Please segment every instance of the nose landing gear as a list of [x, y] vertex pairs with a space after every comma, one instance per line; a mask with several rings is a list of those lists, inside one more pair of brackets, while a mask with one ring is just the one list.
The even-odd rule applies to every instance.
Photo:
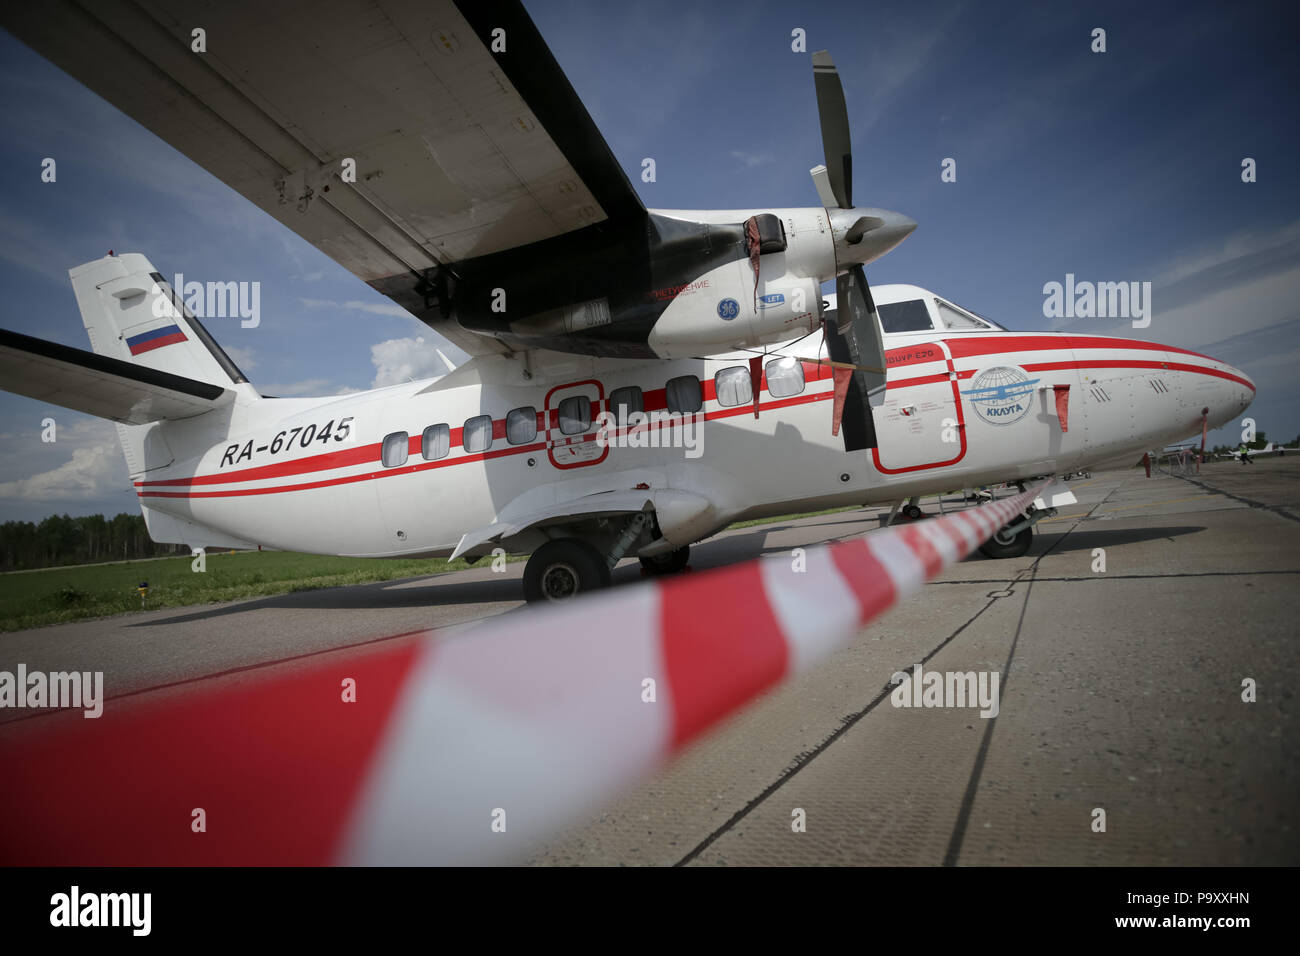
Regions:
[[1043, 519], [1057, 514], [1057, 508], [1039, 509], [1031, 505], [1022, 517], [998, 530], [995, 535], [979, 548], [981, 553], [991, 559], [1017, 558], [1027, 553], [1032, 543], [1034, 525]]
[[610, 570], [604, 556], [593, 546], [578, 538], [560, 538], [549, 541], [532, 554], [525, 567], [523, 582], [525, 599], [529, 601], [565, 601], [579, 593], [606, 587], [610, 582]]

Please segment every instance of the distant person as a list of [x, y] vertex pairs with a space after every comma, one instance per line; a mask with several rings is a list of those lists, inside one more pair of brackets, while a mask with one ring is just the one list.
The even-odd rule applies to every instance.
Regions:
[[1240, 445], [1239, 452], [1241, 464], [1253, 464], [1253, 460], [1250, 458], [1248, 446], [1244, 442]]

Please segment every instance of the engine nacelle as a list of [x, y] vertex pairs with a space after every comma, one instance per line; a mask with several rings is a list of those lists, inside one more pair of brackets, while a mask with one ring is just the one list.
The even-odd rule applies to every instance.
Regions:
[[785, 263], [783, 254], [761, 256], [760, 279], [756, 290], [753, 271], [749, 261], [729, 262], [710, 271], [679, 292], [654, 325], [646, 342], [661, 358], [684, 358], [737, 348], [754, 347], [781, 341], [816, 330], [822, 318], [820, 284], [814, 279], [776, 271]]

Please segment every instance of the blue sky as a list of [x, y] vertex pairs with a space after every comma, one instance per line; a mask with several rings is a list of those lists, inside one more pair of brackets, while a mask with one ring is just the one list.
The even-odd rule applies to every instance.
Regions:
[[[1298, 62], [1291, 49], [1298, 19], [1290, 4], [1132, 3], [617, 3], [529, 2], [525, 5], [647, 205], [672, 209], [817, 205], [808, 169], [823, 161], [809, 56], [790, 51], [792, 29], [806, 30], [808, 51], [829, 48], [842, 75], [854, 139], [854, 202], [899, 210], [921, 224], [904, 244], [868, 269], [872, 283], [915, 282], [1017, 330], [1062, 328], [1139, 337], [1205, 352], [1247, 370], [1260, 389], [1250, 414], [1271, 437], [1290, 439], [1300, 433], [1300, 309], [1300, 184], [1296, 176]], [[168, 278], [260, 280], [262, 323], [254, 330], [220, 318], [206, 323], [254, 382], [269, 394], [329, 394], [438, 372], [431, 333], [304, 241], [12, 38], [0, 32], [0, 277], [7, 294], [2, 326], [86, 349], [66, 269], [112, 250], [144, 252]], [[0, 394], [0, 520], [137, 509], [111, 428], [101, 421]], [[1043, 315], [1043, 285], [1070, 273], [1081, 280], [1153, 282], [1153, 322], [1144, 330], [1101, 318], [1056, 325]], [[60, 424], [58, 443], [39, 442], [40, 420], [51, 413]], [[57, 158], [58, 183], [40, 183], [40, 162]], [[640, 182], [641, 158], [656, 159], [657, 183]], [[1258, 182], [1241, 182], [1242, 157], [1258, 161]], [[1091, 31], [1106, 29], [1107, 53], [1091, 53]], [[941, 161], [957, 160], [957, 182], [940, 182]], [[1237, 442], [1237, 431], [1222, 430], [1210, 442]]]

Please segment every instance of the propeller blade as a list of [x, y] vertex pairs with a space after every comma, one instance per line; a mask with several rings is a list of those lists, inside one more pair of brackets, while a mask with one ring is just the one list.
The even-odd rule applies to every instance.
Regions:
[[848, 273], [837, 277], [837, 317], [833, 326], [828, 320], [825, 325], [826, 344], [832, 362], [839, 366], [834, 368], [835, 388], [833, 411], [832, 434], [838, 434], [843, 423], [845, 451], [854, 451], [878, 447], [872, 408], [883, 403], [886, 389], [886, 367], [880, 321], [862, 267], [856, 264]]
[[829, 208], [837, 206], [837, 200], [831, 188], [826, 166], [820, 164], [809, 171], [812, 178], [820, 200], [823, 206]]
[[859, 366], [855, 375], [871, 406], [875, 407], [883, 404], [886, 388], [886, 366], [880, 320], [862, 266], [854, 265], [848, 273], [837, 277], [838, 332], [845, 338], [853, 364]]
[[812, 55], [814, 79], [827, 172], [833, 194], [840, 208], [852, 208], [852, 164], [850, 131], [842, 85], [833, 62], [828, 52], [820, 50]]

